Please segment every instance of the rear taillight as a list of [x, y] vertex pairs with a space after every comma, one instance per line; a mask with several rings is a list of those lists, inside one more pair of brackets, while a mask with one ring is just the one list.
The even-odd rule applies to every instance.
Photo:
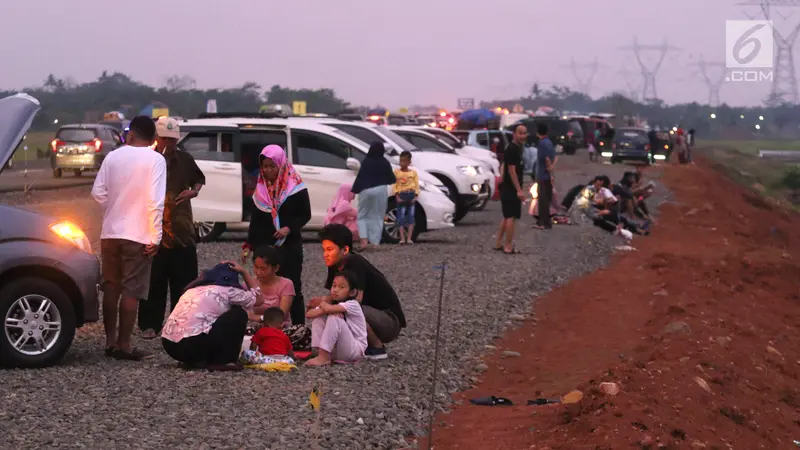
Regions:
[[55, 139], [50, 143], [52, 151], [56, 153], [57, 149], [65, 144], [65, 142], [58, 139]]
[[617, 147], [616, 143], [612, 143], [612, 149], [616, 149]]
[[102, 145], [103, 145], [102, 141], [97, 138], [95, 138], [87, 145], [94, 146], [95, 150], [95, 152], [100, 152], [102, 149]]
[[649, 151], [651, 148], [650, 144], [646, 144], [645, 146], [645, 150]]

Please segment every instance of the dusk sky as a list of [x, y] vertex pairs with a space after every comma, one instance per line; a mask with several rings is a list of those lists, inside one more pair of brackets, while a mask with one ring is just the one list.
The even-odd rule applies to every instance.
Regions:
[[[242, 0], [189, 0], [121, 2], [94, 0], [0, 1], [0, 14], [4, 23], [0, 33], [0, 87], [17, 89], [41, 84], [49, 73], [83, 82], [97, 78], [103, 70], [123, 72], [144, 83], [160, 87], [171, 74], [192, 75], [200, 88], [234, 87], [253, 80], [267, 89], [274, 84], [297, 88], [331, 87], [343, 98], [356, 104], [400, 107], [426, 103], [453, 108], [458, 97], [474, 97], [480, 101], [526, 94], [534, 81], [575, 86], [575, 78], [568, 67], [571, 58], [585, 65], [597, 57], [601, 65], [590, 93], [595, 97], [615, 90], [641, 90], [640, 68], [632, 51], [618, 48], [631, 45], [636, 35], [641, 44], [660, 45], [665, 39], [677, 49], [669, 52], [657, 78], [658, 96], [670, 103], [708, 100], [708, 90], [695, 64], [702, 55], [707, 61], [725, 62], [725, 19], [744, 19], [759, 12], [755, 7], [737, 6], [737, 0], [610, 0], [603, 2], [584, 0], [456, 0], [373, 2], [356, 0], [310, 1]], [[758, 105], [770, 90], [768, 82], [723, 85], [721, 100], [734, 105]], [[796, 8], [787, 20], [776, 18], [775, 27], [780, 31], [800, 23], [800, 8]], [[658, 51], [642, 53], [649, 66], [658, 60]], [[719, 76], [723, 68], [711, 68], [712, 76]]]

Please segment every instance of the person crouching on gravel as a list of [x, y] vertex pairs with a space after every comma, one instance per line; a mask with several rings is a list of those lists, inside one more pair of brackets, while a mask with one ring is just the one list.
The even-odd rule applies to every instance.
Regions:
[[[406, 320], [397, 293], [383, 274], [362, 256], [351, 252], [353, 241], [352, 232], [344, 225], [332, 224], [323, 228], [319, 233], [322, 244], [324, 262], [328, 268], [328, 275], [325, 288], [331, 290], [336, 274], [341, 271], [350, 271], [355, 275], [357, 285], [360, 289], [356, 297], [360, 303], [366, 321], [368, 346], [365, 352], [365, 359], [378, 360], [387, 358], [385, 344], [393, 341], [399, 336], [401, 329], [406, 327]], [[324, 302], [331, 303], [331, 295], [313, 298], [308, 306], [309, 311]]]
[[307, 366], [316, 366], [329, 365], [332, 361], [353, 362], [363, 359], [367, 345], [367, 326], [362, 308], [357, 298], [359, 291], [356, 277], [352, 272], [342, 271], [334, 275], [330, 291], [330, 302], [322, 302], [316, 307], [306, 312], [306, 317], [311, 319], [312, 335], [312, 349], [317, 352], [317, 356], [307, 362]]

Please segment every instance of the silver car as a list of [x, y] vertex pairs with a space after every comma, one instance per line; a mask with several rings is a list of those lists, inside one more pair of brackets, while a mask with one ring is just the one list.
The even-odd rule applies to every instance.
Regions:
[[[75, 224], [22, 209], [0, 204], [0, 317], [4, 320], [0, 334], [0, 365], [25, 368], [50, 366], [60, 361], [69, 349], [77, 329], [85, 324], [99, 320], [98, 285], [100, 281], [100, 265], [84, 232]], [[4, 167], [30, 126], [40, 107], [38, 100], [24, 93], [0, 99], [0, 168]]]

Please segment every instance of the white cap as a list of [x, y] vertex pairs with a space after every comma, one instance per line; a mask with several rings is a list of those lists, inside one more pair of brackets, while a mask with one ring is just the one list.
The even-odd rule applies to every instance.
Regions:
[[156, 131], [158, 137], [180, 139], [180, 131], [178, 123], [175, 119], [166, 116], [162, 116], [157, 120], [156, 125]]

